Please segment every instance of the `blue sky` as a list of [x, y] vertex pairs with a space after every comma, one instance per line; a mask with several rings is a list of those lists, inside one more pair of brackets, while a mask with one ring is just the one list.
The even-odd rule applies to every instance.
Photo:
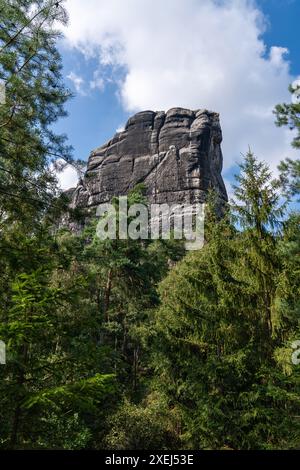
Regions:
[[264, 35], [264, 40], [269, 47], [273, 45], [278, 45], [289, 49], [289, 58], [291, 65], [291, 70], [294, 75], [300, 75], [300, 52], [299, 29], [300, 7], [300, 0], [260, 0], [258, 3], [266, 15], [269, 22], [269, 26]]
[[124, 123], [131, 113], [125, 111], [118, 96], [118, 86], [114, 83], [108, 83], [104, 91], [98, 89], [90, 90], [86, 92], [78, 92], [71, 80], [67, 77], [73, 72], [87, 79], [91, 78], [95, 69], [97, 68], [97, 60], [94, 58], [85, 58], [82, 53], [76, 50], [69, 51], [64, 47], [60, 47], [62, 55], [64, 67], [64, 76], [67, 85], [75, 95], [67, 104], [68, 117], [60, 121], [57, 127], [58, 131], [67, 134], [70, 142], [74, 149], [74, 158], [87, 159], [91, 150], [99, 146], [107, 140], [112, 137], [118, 127]]
[[[249, 145], [275, 169], [281, 158], [291, 155], [288, 132], [273, 127], [272, 107], [278, 102], [288, 99], [287, 85], [300, 75], [300, 62], [298, 29], [300, 14], [300, 0], [259, 0], [255, 2], [244, 0], [224, 0], [216, 3], [212, 0], [186, 0], [184, 12], [180, 10], [182, 3], [178, 0], [165, 0], [157, 3], [161, 14], [161, 23], [152, 20], [149, 0], [84, 0], [66, 0], [71, 22], [65, 32], [66, 38], [60, 44], [64, 67], [64, 76], [67, 84], [76, 94], [67, 105], [69, 116], [58, 123], [55, 130], [68, 135], [70, 144], [74, 147], [74, 158], [87, 159], [91, 150], [105, 143], [126, 121], [134, 112], [144, 109], [165, 109], [176, 106], [184, 106], [196, 109], [206, 107], [220, 112], [223, 131], [224, 175], [228, 185], [231, 181], [241, 154], [246, 151]], [[64, 186], [69, 186], [75, 177], [65, 175]], [[206, 40], [211, 33], [212, 39]]]

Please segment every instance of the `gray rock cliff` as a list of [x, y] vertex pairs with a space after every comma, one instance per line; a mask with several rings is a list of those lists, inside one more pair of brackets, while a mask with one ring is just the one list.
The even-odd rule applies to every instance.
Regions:
[[139, 183], [145, 183], [148, 198], [150, 203], [180, 203], [192, 204], [198, 202], [204, 202], [208, 190], [213, 187], [218, 193], [221, 200], [227, 201], [227, 195], [224, 183], [221, 175], [223, 160], [221, 148], [222, 134], [218, 114], [205, 110], [191, 110], [179, 108], [174, 108], [166, 112], [158, 112], [148, 111], [140, 112], [129, 119], [123, 132], [119, 132], [108, 142], [91, 153], [85, 175], [73, 192], [71, 206], [75, 207], [92, 208], [101, 203], [110, 201], [113, 196], [125, 195], [129, 190]]

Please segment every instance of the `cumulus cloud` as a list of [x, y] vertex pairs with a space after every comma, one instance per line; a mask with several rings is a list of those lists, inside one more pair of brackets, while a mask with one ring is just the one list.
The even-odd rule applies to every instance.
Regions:
[[[288, 130], [275, 128], [273, 109], [278, 102], [290, 100], [287, 87], [296, 77], [291, 77], [288, 59], [288, 50], [282, 45], [275, 44], [269, 51], [263, 41], [263, 35], [266, 25], [265, 19], [253, 0], [125, 0], [84, 0], [66, 0], [71, 22], [64, 33], [69, 47], [81, 50], [83, 54], [98, 57], [98, 77], [108, 66], [116, 71], [116, 81], [119, 85], [119, 92], [124, 108], [131, 112], [147, 109], [162, 110], [177, 106], [195, 109], [206, 108], [220, 112], [224, 138], [223, 147], [225, 168], [229, 169], [250, 146], [259, 158], [264, 159], [274, 170], [280, 160], [293, 154], [290, 144], [291, 137]], [[123, 72], [120, 79], [118, 72], [121, 68]]]
[[68, 79], [72, 82], [74, 87], [75, 87], [76, 92], [82, 95], [85, 95], [84, 88], [83, 90], [84, 83], [85, 83], [83, 78], [72, 71], [67, 76]]
[[57, 179], [59, 188], [64, 191], [73, 187], [76, 187], [78, 182], [78, 173], [75, 168], [71, 165], [66, 165], [65, 161], [61, 159], [59, 159], [56, 163], [56, 165], [51, 165], [51, 169], [54, 173]]

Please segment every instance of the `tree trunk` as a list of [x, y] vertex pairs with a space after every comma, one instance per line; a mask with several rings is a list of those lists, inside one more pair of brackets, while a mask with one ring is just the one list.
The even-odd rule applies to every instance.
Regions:
[[109, 320], [109, 316], [108, 312], [110, 304], [110, 299], [112, 284], [112, 271], [110, 268], [108, 275], [107, 282], [105, 290], [104, 306], [103, 310], [104, 316], [105, 321], [108, 322]]

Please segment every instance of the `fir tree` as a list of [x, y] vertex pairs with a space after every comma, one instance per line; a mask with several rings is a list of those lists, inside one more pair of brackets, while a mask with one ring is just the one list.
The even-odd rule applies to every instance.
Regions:
[[[154, 358], [159, 378], [156, 384], [169, 400], [169, 407], [179, 409], [181, 436], [184, 447], [218, 449], [224, 448], [241, 449], [253, 449], [290, 448], [299, 446], [300, 429], [297, 417], [299, 410], [299, 372], [296, 367], [283, 370], [282, 347], [288, 353], [290, 366], [292, 350], [286, 339], [292, 321], [297, 324], [297, 313], [295, 298], [289, 297], [289, 319], [280, 314], [279, 301], [283, 290], [278, 288], [285, 269], [278, 243], [280, 236], [280, 223], [284, 208], [279, 206], [278, 183], [273, 181], [266, 165], [258, 162], [250, 152], [242, 165], [235, 194], [237, 201], [234, 208], [234, 215], [239, 219], [238, 230], [232, 224], [228, 215], [216, 223], [211, 215], [208, 219], [208, 242], [201, 251], [190, 254], [173, 270], [160, 286], [161, 306], [156, 315], [157, 352]], [[276, 320], [279, 315], [281, 319], [280, 325]]]

